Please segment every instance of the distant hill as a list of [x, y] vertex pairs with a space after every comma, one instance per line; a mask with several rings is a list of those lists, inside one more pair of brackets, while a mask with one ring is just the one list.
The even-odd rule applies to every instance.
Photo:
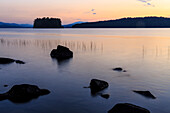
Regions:
[[170, 28], [170, 18], [160, 17], [138, 17], [134, 18], [123, 18], [115, 20], [100, 21], [96, 22], [90, 22], [84, 23], [73, 25], [73, 28]]
[[61, 20], [58, 18], [54, 18], [44, 17], [42, 18], [38, 18], [34, 20], [34, 24], [33, 28], [63, 28], [63, 26], [61, 24]]
[[12, 23], [8, 23], [0, 22], [0, 28], [32, 28], [34, 26], [30, 24], [22, 24]]
[[72, 28], [73, 25], [78, 24], [85, 23], [87, 22], [77, 21], [79, 22], [70, 23], [72, 24], [63, 25], [64, 28]]

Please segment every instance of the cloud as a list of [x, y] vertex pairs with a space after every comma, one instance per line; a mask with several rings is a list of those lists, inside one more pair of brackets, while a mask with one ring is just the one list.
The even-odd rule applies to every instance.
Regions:
[[92, 12], [96, 10], [94, 9], [91, 10]]
[[150, 6], [154, 7], [156, 6], [151, 3], [153, 1], [151, 0], [136, 0], [141, 2], [144, 3], [144, 6]]
[[91, 9], [90, 11], [86, 12], [83, 13], [86, 14], [91, 14], [96, 15], [97, 13], [96, 14], [95, 9]]

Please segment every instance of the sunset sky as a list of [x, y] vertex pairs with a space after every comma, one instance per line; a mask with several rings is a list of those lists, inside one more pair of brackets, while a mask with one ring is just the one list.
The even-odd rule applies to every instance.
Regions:
[[25, 23], [32, 24], [34, 19], [38, 17], [56, 17], [61, 18], [62, 22], [62, 24], [66, 24], [78, 21], [91, 21], [106, 20], [119, 18], [126, 17], [133, 17], [154, 16], [162, 16], [169, 17], [170, 15], [170, 0], [0, 0], [0, 21], [2, 22], [6, 22]]

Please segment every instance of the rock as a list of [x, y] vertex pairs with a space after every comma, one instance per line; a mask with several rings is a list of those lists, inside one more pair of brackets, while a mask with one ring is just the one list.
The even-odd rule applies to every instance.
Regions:
[[100, 96], [106, 99], [107, 99], [111, 96], [108, 94], [101, 94]]
[[0, 64], [9, 64], [15, 62], [15, 60], [10, 58], [6, 58], [0, 57]]
[[132, 104], [128, 103], [118, 103], [120, 104], [116, 104], [112, 109], [107, 112], [109, 113], [150, 113], [150, 111], [146, 109]]
[[8, 85], [4, 85], [4, 87], [8, 87]]
[[19, 85], [15, 85], [7, 92], [3, 94], [0, 94], [0, 100], [3, 100], [8, 99], [13, 102], [16, 103], [20, 103], [27, 102], [35, 98], [37, 98], [42, 95], [45, 95], [50, 93], [50, 91], [46, 89], [41, 89], [35, 85], [23, 84]]
[[156, 99], [157, 98], [148, 91], [139, 91], [133, 90], [133, 92], [137, 93], [148, 98]]
[[115, 68], [113, 68], [114, 71], [123, 72], [127, 72], [127, 70], [123, 70], [123, 68], [119, 67]]
[[90, 86], [86, 87], [88, 86], [84, 86], [83, 88], [90, 88]]
[[123, 72], [127, 72], [127, 70], [123, 70]]
[[7, 64], [14, 63], [14, 62], [18, 64], [25, 64], [25, 62], [19, 60], [15, 60], [10, 58], [6, 58], [0, 57], [0, 64]]
[[108, 87], [110, 85], [105, 81], [96, 79], [92, 79], [90, 83], [90, 86], [92, 94], [93, 94], [102, 90]]
[[51, 54], [50, 54], [52, 58], [53, 58], [62, 59], [60, 60], [65, 59], [72, 58], [73, 56], [73, 52], [69, 50], [69, 48], [59, 45], [58, 44], [57, 49], [53, 49], [51, 52]]
[[124, 70], [120, 67], [118, 67], [113, 69], [115, 71], [119, 71], [120, 72]]
[[18, 64], [25, 64], [25, 62], [18, 60], [14, 61]]

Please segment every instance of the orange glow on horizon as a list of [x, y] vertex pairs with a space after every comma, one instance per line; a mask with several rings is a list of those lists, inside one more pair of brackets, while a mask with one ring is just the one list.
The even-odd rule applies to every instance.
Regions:
[[168, 5], [170, 2], [169, 0], [159, 1], [161, 0], [155, 0], [150, 2], [151, 5], [148, 5], [142, 2], [135, 0], [118, 0], [120, 1], [112, 0], [99, 0], [101, 1], [95, 0], [92, 1], [88, 0], [84, 1], [76, 0], [69, 0], [71, 1], [65, 0], [60, 1], [50, 0], [35, 0], [37, 1], [29, 0], [30, 1], [17, 0], [13, 1], [9, 0], [1, 0], [0, 3], [1, 10], [0, 11], [0, 21], [5, 22], [27, 23], [32, 24], [35, 18], [40, 17], [56, 17], [61, 18], [63, 24], [66, 24], [78, 21], [98, 21], [116, 19], [126, 17], [137, 17], [154, 16], [158, 16], [169, 17], [170, 15], [169, 10], [170, 12], [170, 8]]

